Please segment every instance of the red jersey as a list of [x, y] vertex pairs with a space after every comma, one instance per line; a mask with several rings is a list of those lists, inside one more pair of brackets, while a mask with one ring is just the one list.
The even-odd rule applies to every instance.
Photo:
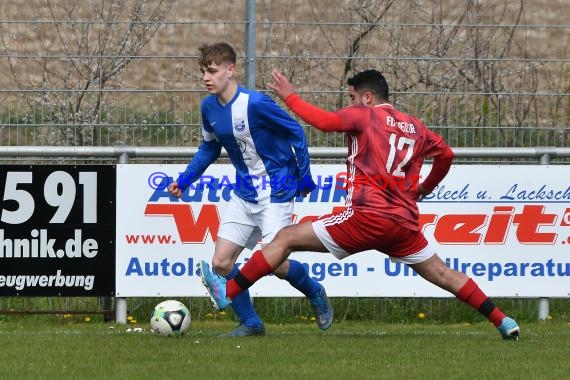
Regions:
[[434, 177], [424, 182], [420, 177], [420, 170], [425, 157], [447, 156], [451, 150], [441, 136], [431, 131], [416, 118], [396, 110], [389, 104], [382, 104], [374, 107], [356, 106], [343, 109], [335, 113], [326, 112], [307, 103], [293, 93], [286, 100], [286, 104], [304, 120], [323, 130], [345, 132], [348, 136], [347, 181], [347, 191], [346, 206], [359, 212], [379, 214], [391, 219], [412, 230], [417, 230], [419, 213], [416, 203], [418, 196], [418, 184], [429, 182], [430, 192], [446, 174], [451, 164], [451, 159], [443, 165], [435, 165], [428, 177]]

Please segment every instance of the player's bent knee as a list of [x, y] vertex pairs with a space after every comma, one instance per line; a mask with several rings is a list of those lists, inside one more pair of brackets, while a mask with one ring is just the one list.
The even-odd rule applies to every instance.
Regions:
[[231, 259], [219, 258], [214, 257], [212, 260], [212, 266], [214, 270], [217, 274], [224, 275], [226, 275], [232, 271], [234, 264]]

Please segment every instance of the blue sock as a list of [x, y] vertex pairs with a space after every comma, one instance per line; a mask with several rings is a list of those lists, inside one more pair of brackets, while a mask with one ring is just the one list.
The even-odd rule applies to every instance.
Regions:
[[304, 266], [300, 262], [293, 260], [289, 260], [289, 269], [285, 277], [285, 281], [286, 280], [294, 287], [303, 293], [306, 297], [310, 298], [316, 294], [321, 290], [321, 285], [317, 281], [312, 279], [308, 274]]
[[[250, 296], [249, 291], [245, 290], [235, 297], [232, 300], [231, 306], [242, 324], [251, 327], [259, 327], [262, 323], [261, 319], [257, 314], [253, 306]], [[229, 274], [224, 277], [228, 280], [232, 279], [238, 274], [239, 270], [237, 266], [234, 266], [233, 270]]]

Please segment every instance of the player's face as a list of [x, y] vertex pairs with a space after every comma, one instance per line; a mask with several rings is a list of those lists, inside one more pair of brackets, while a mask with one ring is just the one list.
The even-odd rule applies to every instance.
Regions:
[[353, 86], [349, 85], [348, 88], [350, 101], [350, 105], [353, 106], [358, 106], [362, 105], [362, 98], [360, 94], [355, 90]]
[[216, 63], [212, 63], [206, 67], [201, 67], [200, 69], [202, 73], [202, 79], [205, 87], [210, 94], [218, 95], [223, 93], [227, 87], [235, 71], [235, 64], [225, 64], [217, 65]]
[[368, 91], [361, 93], [355, 90], [353, 86], [349, 85], [348, 88], [350, 101], [350, 105], [353, 106], [369, 106], [373, 105], [373, 99], [372, 94]]

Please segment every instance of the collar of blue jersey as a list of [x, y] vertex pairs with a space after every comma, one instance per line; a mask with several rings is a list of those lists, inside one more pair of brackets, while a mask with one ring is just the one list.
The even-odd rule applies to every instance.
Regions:
[[232, 104], [237, 98], [242, 91], [243, 93], [243, 89], [242, 87], [238, 85], [236, 89], [236, 91], [232, 98], [228, 103], [224, 104], [222, 104], [217, 96], [216, 97], [217, 104], [222, 107], [227, 107], [227, 106]]

